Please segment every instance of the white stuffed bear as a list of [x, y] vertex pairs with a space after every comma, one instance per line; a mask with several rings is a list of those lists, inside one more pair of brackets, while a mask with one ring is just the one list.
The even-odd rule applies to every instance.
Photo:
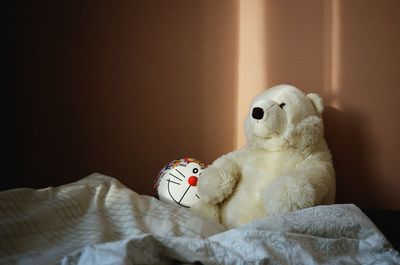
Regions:
[[306, 94], [291, 85], [279, 85], [266, 90], [254, 99], [244, 125], [247, 139], [247, 145], [241, 149], [226, 154], [217, 159], [206, 169], [202, 173], [198, 183], [199, 202], [192, 207], [201, 215], [219, 222], [229, 228], [235, 227], [265, 216], [278, 214], [321, 204], [329, 204], [334, 202], [335, 196], [335, 175], [330, 152], [324, 139], [323, 123], [322, 119], [323, 105], [321, 97], [314, 93]]

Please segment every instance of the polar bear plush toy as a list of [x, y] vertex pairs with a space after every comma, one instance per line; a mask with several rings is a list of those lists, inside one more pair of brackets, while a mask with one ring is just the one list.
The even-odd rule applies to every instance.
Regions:
[[201, 173], [198, 184], [198, 192], [201, 200], [192, 207], [201, 215], [219, 222], [229, 228], [235, 227], [259, 218], [322, 204], [329, 204], [334, 202], [335, 194], [335, 175], [330, 152], [324, 139], [323, 123], [322, 119], [323, 105], [321, 97], [314, 93], [306, 94], [291, 85], [280, 85], [271, 88], [258, 95], [253, 101], [244, 125], [247, 141], [247, 145], [241, 149], [231, 152], [220, 157]]

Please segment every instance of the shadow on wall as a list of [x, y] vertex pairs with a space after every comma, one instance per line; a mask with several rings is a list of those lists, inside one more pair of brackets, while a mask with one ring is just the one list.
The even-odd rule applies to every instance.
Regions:
[[14, 155], [6, 165], [7, 181], [0, 183], [0, 189], [16, 187], [40, 187], [55, 186], [74, 181], [94, 172], [106, 174], [117, 178], [127, 186], [140, 193], [151, 194], [153, 181], [164, 164], [183, 156], [192, 156], [207, 162], [232, 149], [234, 142], [234, 92], [236, 88], [236, 72], [237, 6], [228, 1], [124, 1], [95, 3], [42, 1], [17, 4], [17, 54], [17, 66], [16, 91], [12, 98], [13, 110], [12, 117], [16, 124], [12, 129], [10, 142], [16, 143], [9, 148]]
[[372, 163], [376, 145], [368, 135], [367, 116], [360, 113], [343, 112], [333, 107], [327, 106], [324, 113], [325, 136], [332, 154], [336, 173], [337, 187], [336, 203], [354, 203], [360, 206], [363, 202], [368, 201], [373, 189], [373, 183], [378, 173], [375, 170]]

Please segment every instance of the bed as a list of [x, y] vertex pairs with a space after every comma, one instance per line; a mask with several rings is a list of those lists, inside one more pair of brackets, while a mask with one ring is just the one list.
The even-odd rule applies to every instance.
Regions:
[[137, 194], [112, 177], [99, 174], [93, 174], [79, 181], [59, 187], [36, 190], [32, 189], [16, 189], [0, 192], [0, 264], [86, 264], [177, 264], [198, 262], [202, 264], [400, 264], [400, 255], [367, 216], [356, 205], [346, 204], [314, 207], [258, 220], [236, 229], [227, 230], [220, 225], [201, 218], [187, 209], [165, 204], [152, 197]]

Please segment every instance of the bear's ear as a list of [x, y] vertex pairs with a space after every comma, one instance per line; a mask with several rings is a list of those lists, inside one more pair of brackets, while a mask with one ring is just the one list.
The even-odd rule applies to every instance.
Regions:
[[307, 94], [307, 96], [311, 101], [319, 117], [320, 116], [321, 116], [323, 112], [324, 108], [323, 101], [322, 97], [315, 93], [311, 93]]

